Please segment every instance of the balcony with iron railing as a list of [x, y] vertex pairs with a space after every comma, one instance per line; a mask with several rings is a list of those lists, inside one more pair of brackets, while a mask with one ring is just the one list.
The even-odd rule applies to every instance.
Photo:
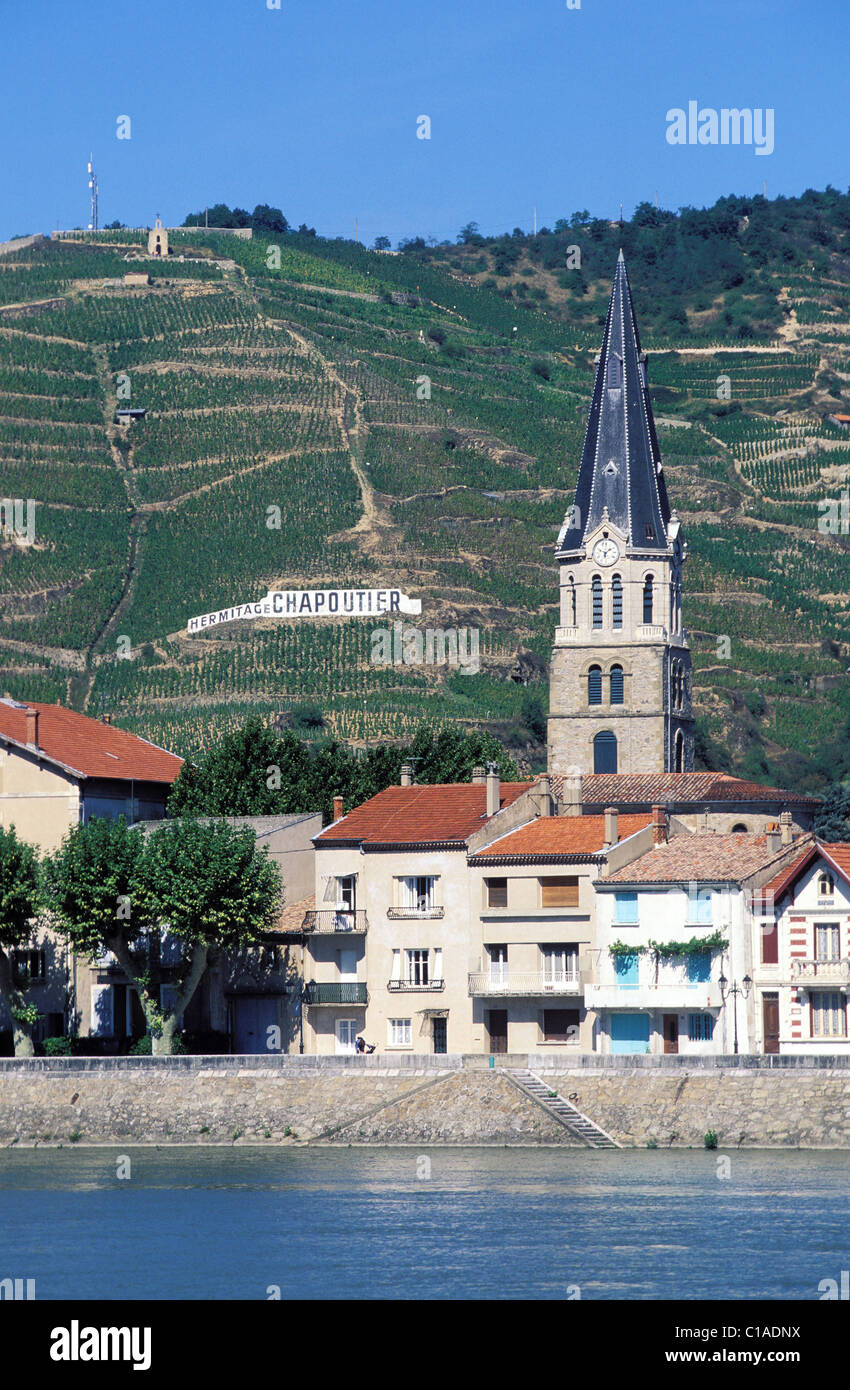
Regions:
[[304, 987], [304, 1001], [307, 1006], [322, 1005], [365, 1005], [369, 1002], [366, 982], [345, 982], [329, 983], [307, 982]]
[[302, 931], [308, 934], [318, 933], [331, 934], [365, 934], [368, 929], [367, 915], [364, 910], [334, 909], [307, 910], [302, 923]]
[[712, 967], [715, 978], [700, 980], [691, 978], [686, 965], [639, 957], [637, 970], [617, 972], [613, 960], [603, 960], [597, 968], [593, 982], [588, 982], [585, 989], [585, 1005], [590, 1008], [693, 1010], [720, 1008], [723, 1002], [719, 982], [720, 960]]
[[442, 992], [445, 988], [445, 980], [437, 978], [423, 983], [402, 979], [389, 980], [386, 988], [391, 992], [416, 992], [425, 993]]
[[791, 978], [794, 985], [805, 988], [850, 986], [850, 958], [842, 958], [831, 960], [808, 958], [798, 958], [791, 961]]
[[395, 920], [435, 920], [444, 918], [444, 906], [432, 906], [430, 907], [390, 907], [387, 911], [387, 918]]
[[544, 972], [489, 971], [470, 973], [468, 979], [468, 992], [469, 996], [500, 997], [535, 997], [555, 995], [581, 995], [584, 985], [584, 975], [577, 969], [547, 976]]

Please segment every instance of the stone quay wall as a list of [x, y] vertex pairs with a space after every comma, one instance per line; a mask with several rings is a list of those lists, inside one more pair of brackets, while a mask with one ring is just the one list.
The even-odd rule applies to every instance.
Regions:
[[717, 1132], [719, 1147], [850, 1148], [850, 1057], [579, 1057], [567, 1063], [553, 1056], [488, 1057], [411, 1055], [397, 1058], [288, 1056], [0, 1059], [0, 1144], [30, 1146], [82, 1144], [282, 1144], [541, 1145], [584, 1146], [539, 1103], [522, 1091], [505, 1071], [513, 1067], [529, 1067], [624, 1146], [702, 1147], [707, 1130]]

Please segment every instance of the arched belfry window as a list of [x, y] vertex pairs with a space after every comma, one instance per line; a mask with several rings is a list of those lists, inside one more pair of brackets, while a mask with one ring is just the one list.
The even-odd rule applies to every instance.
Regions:
[[588, 705], [600, 705], [602, 702], [602, 671], [600, 666], [594, 665], [589, 668], [588, 677]]
[[610, 673], [610, 701], [611, 705], [622, 705], [624, 702], [624, 674], [622, 666], [618, 665], [612, 665]]
[[623, 596], [622, 581], [619, 574], [612, 575], [612, 624], [614, 629], [622, 629], [623, 623]]
[[601, 731], [594, 736], [593, 748], [594, 773], [617, 773], [617, 740], [615, 734], [610, 731]]
[[568, 615], [572, 626], [577, 626], [577, 605], [575, 581], [572, 575], [568, 577]]
[[653, 621], [653, 601], [654, 597], [653, 590], [654, 583], [652, 575], [647, 575], [644, 582], [643, 595], [643, 624], [651, 624]]
[[684, 739], [681, 730], [676, 732], [675, 741], [675, 770], [678, 774], [684, 771]]
[[593, 628], [602, 628], [603, 624], [603, 593], [601, 575], [595, 574], [592, 580], [592, 624]]

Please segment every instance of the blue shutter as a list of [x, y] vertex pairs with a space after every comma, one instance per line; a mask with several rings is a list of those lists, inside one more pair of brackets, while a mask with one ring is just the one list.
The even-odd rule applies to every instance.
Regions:
[[617, 739], [612, 731], [602, 731], [595, 735], [593, 742], [594, 764], [594, 773], [617, 773]]
[[603, 599], [602, 582], [599, 575], [594, 575], [592, 582], [592, 626], [594, 629], [603, 627]]
[[639, 980], [638, 972], [639, 962], [639, 957], [637, 953], [631, 953], [627, 955], [617, 955], [614, 959], [617, 984], [621, 987], [637, 987]]
[[612, 577], [612, 624], [615, 629], [621, 629], [623, 625], [623, 601], [622, 582], [620, 576], [616, 574]]
[[611, 1013], [610, 1021], [611, 1053], [616, 1054], [648, 1054], [650, 1049], [649, 1042], [649, 1015], [644, 1013], [630, 1014]]
[[636, 892], [617, 892], [615, 896], [616, 912], [615, 920], [619, 924], [638, 924], [638, 896]]
[[711, 972], [711, 950], [706, 950], [689, 954], [687, 962], [687, 973], [689, 982], [693, 984], [709, 983]]

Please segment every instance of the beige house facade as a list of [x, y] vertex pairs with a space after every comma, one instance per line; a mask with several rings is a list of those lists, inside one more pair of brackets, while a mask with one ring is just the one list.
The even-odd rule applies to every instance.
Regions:
[[[668, 782], [685, 781], [682, 816], [674, 802], [640, 809], [587, 808], [576, 791], [594, 778], [572, 779], [568, 788], [545, 775], [530, 783], [502, 784], [494, 767], [476, 770], [471, 784], [417, 787], [407, 766], [400, 787], [390, 788], [336, 820], [315, 838], [315, 894], [303, 916], [303, 1050], [326, 1055], [353, 1054], [360, 1039], [383, 1054], [456, 1053], [706, 1052], [732, 1050], [731, 1008], [723, 991], [740, 977], [752, 981], [752, 914], [748, 893], [812, 839], [793, 824], [783, 793], [745, 783], [725, 788], [716, 817], [709, 804], [688, 815], [696, 791], [687, 774], [668, 774]], [[774, 809], [770, 830], [725, 833], [721, 823], [753, 806]], [[740, 1051], [760, 1050], [754, 1000], [740, 1016]], [[635, 953], [627, 978], [611, 949], [634, 926]], [[679, 959], [674, 952], [701, 927], [708, 951]], [[710, 901], [712, 915], [694, 920], [693, 893]], [[729, 937], [725, 953], [710, 950], [711, 933], [722, 928]], [[672, 943], [673, 953], [659, 962], [648, 947], [654, 941]], [[672, 855], [680, 880], [670, 880]], [[653, 881], [654, 854], [663, 860]], [[628, 786], [620, 786], [621, 800], [628, 804]]]

